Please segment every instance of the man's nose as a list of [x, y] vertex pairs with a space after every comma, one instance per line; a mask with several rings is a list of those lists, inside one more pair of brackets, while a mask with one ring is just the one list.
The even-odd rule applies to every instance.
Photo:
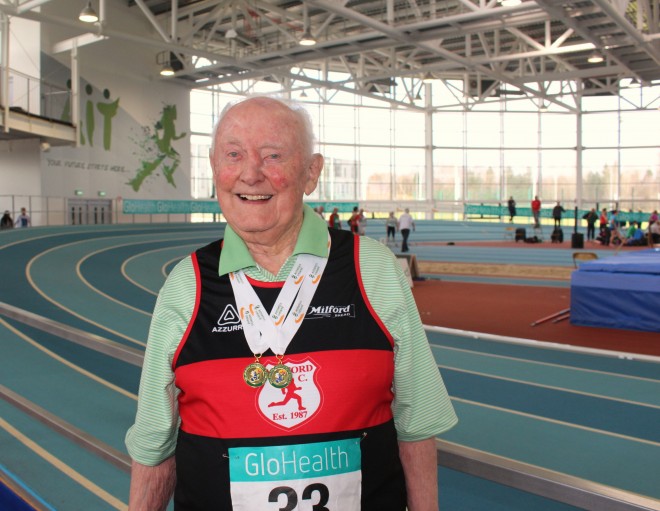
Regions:
[[264, 180], [263, 167], [263, 162], [259, 154], [250, 153], [246, 159], [245, 164], [241, 172], [241, 180], [247, 184], [254, 184]]

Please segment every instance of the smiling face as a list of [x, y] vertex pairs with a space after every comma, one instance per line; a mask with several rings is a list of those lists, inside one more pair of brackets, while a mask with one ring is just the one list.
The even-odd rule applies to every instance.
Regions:
[[287, 106], [276, 100], [265, 98], [255, 98], [244, 101], [233, 107], [226, 113], [217, 129], [214, 148], [211, 160], [218, 197], [222, 212], [231, 226], [246, 243], [256, 243], [267, 246], [275, 246], [286, 242], [295, 244], [302, 221], [303, 195], [311, 193], [315, 189], [323, 163], [322, 155], [311, 153], [302, 119]]

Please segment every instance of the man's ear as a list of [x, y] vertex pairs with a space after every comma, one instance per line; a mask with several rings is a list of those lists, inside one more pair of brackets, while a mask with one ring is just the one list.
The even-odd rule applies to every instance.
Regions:
[[319, 153], [314, 153], [311, 158], [311, 160], [308, 168], [308, 172], [307, 181], [305, 187], [305, 194], [308, 195], [312, 193], [316, 188], [322, 170], [324, 165], [324, 160], [323, 156]]

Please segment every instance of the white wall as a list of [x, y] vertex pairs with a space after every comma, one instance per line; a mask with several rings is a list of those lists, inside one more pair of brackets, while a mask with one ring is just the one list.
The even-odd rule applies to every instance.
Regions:
[[2, 182], [1, 195], [37, 195], [41, 188], [41, 178], [39, 170], [40, 162], [39, 139], [29, 139], [25, 140], [0, 141], [0, 171]]
[[40, 75], [40, 32], [39, 23], [29, 20], [13, 17], [9, 21], [9, 57], [8, 68], [18, 73], [10, 73], [10, 79], [9, 102], [10, 106], [19, 107], [36, 114], [40, 114], [40, 89], [39, 82], [27, 77], [39, 79]]
[[[190, 155], [189, 92], [187, 88], [172, 84], [159, 77], [155, 48], [113, 38], [77, 48], [80, 79], [81, 140], [78, 146], [51, 147], [48, 151], [40, 151], [38, 139], [21, 145], [23, 153], [20, 176], [13, 170], [15, 163], [5, 163], [5, 152], [0, 152], [0, 177], [3, 183], [2, 194], [28, 194], [55, 197], [72, 197], [75, 190], [83, 190], [83, 198], [96, 198], [99, 191], [105, 192], [107, 197], [177, 199], [190, 199]], [[66, 24], [50, 24], [41, 26], [40, 36], [28, 31], [11, 31], [18, 40], [12, 45], [31, 55], [22, 59], [40, 72], [43, 78], [66, 89], [71, 75], [71, 52], [53, 53], [54, 44], [82, 34], [81, 30]], [[142, 38], [154, 30], [135, 7], [131, 9], [121, 2], [107, 2], [107, 29], [130, 31]], [[75, 18], [85, 2], [71, 0], [60, 0], [41, 6], [42, 12], [60, 19]], [[164, 119], [171, 118], [172, 106], [176, 106], [176, 119], [171, 121], [169, 136], [161, 127]], [[70, 110], [63, 101], [55, 116], [61, 120]], [[142, 169], [155, 166], [143, 179], [136, 180]], [[168, 174], [177, 161], [176, 169]]]

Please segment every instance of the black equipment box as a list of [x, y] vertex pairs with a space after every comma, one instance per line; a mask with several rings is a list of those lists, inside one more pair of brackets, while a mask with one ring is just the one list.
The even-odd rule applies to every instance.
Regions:
[[515, 235], [515, 242], [522, 241], [524, 242], [526, 238], [526, 229], [524, 228], [516, 228]]
[[580, 249], [584, 248], [584, 237], [583, 233], [574, 232], [572, 235], [571, 243], [571, 247], [574, 249]]
[[553, 231], [551, 235], [551, 242], [554, 243], [563, 243], [564, 237], [562, 228], [556, 227]]

